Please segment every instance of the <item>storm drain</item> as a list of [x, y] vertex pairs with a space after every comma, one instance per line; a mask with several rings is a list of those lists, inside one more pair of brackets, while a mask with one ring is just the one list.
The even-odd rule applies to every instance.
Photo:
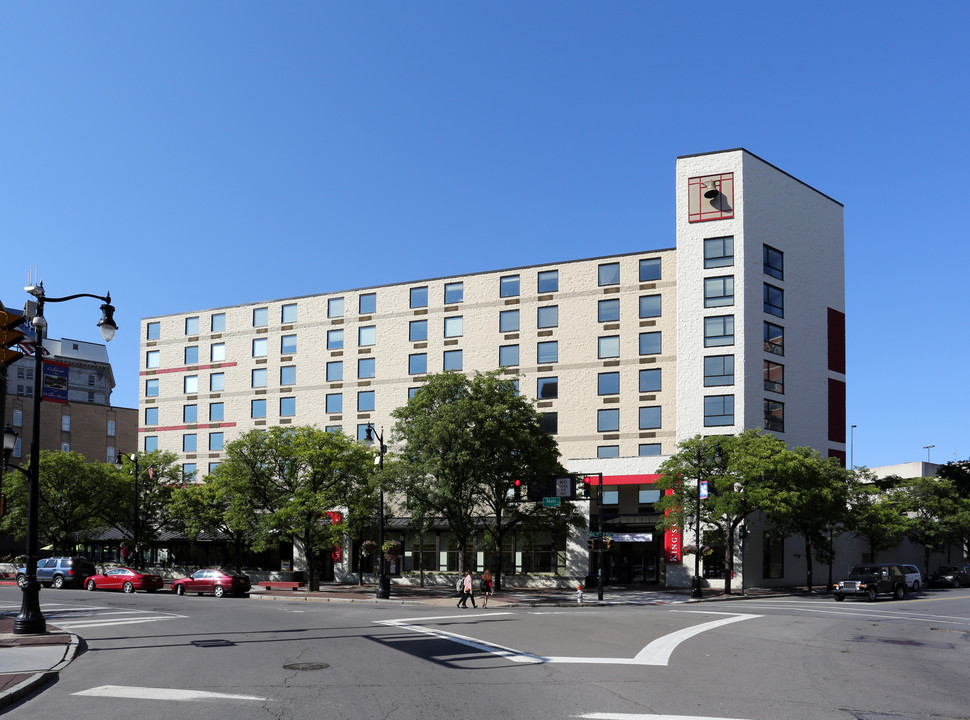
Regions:
[[305, 662], [300, 662], [298, 663], [290, 663], [283, 666], [283, 669], [299, 671], [309, 671], [320, 670], [328, 668], [329, 664], [325, 663]]

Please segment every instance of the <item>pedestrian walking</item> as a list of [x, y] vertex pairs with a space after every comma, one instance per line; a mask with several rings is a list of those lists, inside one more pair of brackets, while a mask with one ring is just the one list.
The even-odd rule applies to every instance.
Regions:
[[483, 608], [487, 608], [488, 599], [492, 592], [492, 574], [487, 568], [484, 572], [480, 581], [480, 591], [484, 599], [483, 604]]
[[474, 609], [477, 607], [473, 593], [473, 584], [471, 570], [467, 571], [463, 581], [463, 591], [462, 596], [457, 606], [463, 609], [467, 609], [467, 602], [470, 597]]

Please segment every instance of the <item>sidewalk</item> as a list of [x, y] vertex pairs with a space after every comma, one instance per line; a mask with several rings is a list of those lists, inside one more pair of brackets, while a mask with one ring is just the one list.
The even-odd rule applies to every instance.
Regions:
[[[38, 690], [74, 659], [79, 650], [79, 637], [50, 625], [45, 635], [14, 635], [13, 628], [15, 613], [0, 615], [0, 709]], [[354, 585], [324, 584], [318, 592], [254, 589], [249, 597], [263, 601], [369, 603], [386, 605], [455, 607], [459, 598], [453, 588], [444, 586], [424, 587], [392, 584], [390, 599], [377, 600], [375, 585]], [[751, 599], [804, 593], [804, 589], [748, 589], [745, 595], [726, 595], [716, 588], [705, 588], [703, 599], [691, 599], [690, 590], [654, 589], [606, 586], [601, 604], [595, 588], [584, 590], [582, 607], [688, 603]], [[489, 597], [488, 608], [510, 608], [575, 607], [580, 604], [575, 590], [535, 588], [514, 588]], [[480, 610], [482, 598], [476, 594], [475, 599]]]

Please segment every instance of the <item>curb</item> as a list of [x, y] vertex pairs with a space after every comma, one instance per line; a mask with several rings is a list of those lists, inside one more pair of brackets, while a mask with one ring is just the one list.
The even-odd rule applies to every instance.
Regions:
[[36, 692], [52, 680], [57, 677], [60, 672], [76, 658], [80, 649], [80, 641], [77, 635], [69, 633], [70, 641], [66, 645], [63, 659], [49, 670], [32, 674], [24, 680], [11, 688], [0, 693], [0, 708], [5, 708]]

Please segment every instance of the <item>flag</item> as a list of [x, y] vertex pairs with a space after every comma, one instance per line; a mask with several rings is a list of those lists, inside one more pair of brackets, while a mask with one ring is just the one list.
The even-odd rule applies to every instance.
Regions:
[[154, 466], [152, 463], [147, 469], [147, 473], [148, 477], [151, 481], [155, 479], [155, 471]]

